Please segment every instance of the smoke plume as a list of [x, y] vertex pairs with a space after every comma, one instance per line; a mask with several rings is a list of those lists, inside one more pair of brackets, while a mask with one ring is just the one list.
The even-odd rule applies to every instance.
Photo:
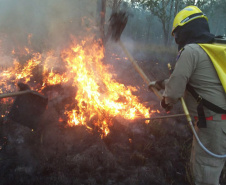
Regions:
[[70, 40], [71, 35], [81, 35], [81, 33], [84, 33], [84, 28], [86, 31], [95, 28], [96, 6], [96, 1], [82, 0], [84, 1], [74, 0], [19, 0], [0, 0], [0, 36], [2, 41], [2, 45], [9, 47], [10, 49], [13, 48], [29, 45], [34, 49], [40, 52], [46, 49], [59, 47], [65, 44]]

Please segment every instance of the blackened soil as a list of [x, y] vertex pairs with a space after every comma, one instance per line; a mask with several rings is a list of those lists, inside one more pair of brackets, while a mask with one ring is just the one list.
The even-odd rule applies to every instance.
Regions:
[[[48, 110], [45, 114], [42, 120], [42, 127], [36, 131], [32, 131], [27, 127], [11, 121], [5, 122], [1, 121], [0, 160], [0, 185], [89, 185], [187, 185], [192, 184], [192, 180], [189, 169], [189, 159], [192, 136], [185, 119], [174, 119], [154, 120], [147, 124], [141, 120], [137, 120], [126, 124], [116, 119], [112, 120], [114, 124], [111, 128], [111, 130], [107, 137], [102, 138], [98, 132], [91, 132], [87, 130], [85, 126], [68, 127], [64, 127], [63, 123], [59, 123], [56, 117], [54, 117], [55, 113]], [[224, 172], [221, 177], [222, 185], [225, 181]]]

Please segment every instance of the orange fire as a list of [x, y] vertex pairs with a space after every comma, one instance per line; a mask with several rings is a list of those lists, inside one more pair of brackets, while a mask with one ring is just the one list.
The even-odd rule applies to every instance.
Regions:
[[[138, 117], [149, 118], [153, 111], [143, 105], [133, 93], [137, 90], [135, 87], [125, 85], [117, 82], [115, 79], [116, 74], [112, 73], [113, 69], [113, 66], [103, 65], [104, 49], [98, 42], [93, 41], [93, 39], [87, 39], [78, 44], [74, 39], [73, 44], [68, 48], [61, 51], [60, 54], [55, 51], [50, 51], [46, 53], [33, 53], [27, 49], [26, 50], [31, 56], [27, 61], [22, 64], [18, 60], [17, 58], [14, 58], [14, 66], [5, 70], [0, 73], [1, 79], [1, 86], [4, 92], [11, 90], [16, 90], [12, 88], [19, 81], [30, 84], [33, 84], [32, 89], [41, 91], [47, 86], [55, 85], [70, 86], [76, 88], [76, 93], [74, 100], [76, 103], [74, 107], [67, 105], [62, 108], [67, 119], [67, 126], [85, 125], [89, 129], [97, 129], [105, 137], [110, 131], [109, 127], [113, 124], [113, 118], [118, 117], [128, 120], [133, 120]], [[33, 73], [37, 73], [42, 76], [41, 80], [36, 80]], [[12, 83], [10, 87], [6, 87], [9, 81]], [[62, 120], [61, 115], [58, 120]], [[16, 52], [12, 52], [13, 56]]]

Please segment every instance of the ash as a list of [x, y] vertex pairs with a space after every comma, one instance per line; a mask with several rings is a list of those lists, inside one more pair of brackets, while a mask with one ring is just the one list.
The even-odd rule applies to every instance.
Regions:
[[63, 123], [57, 120], [55, 108], [49, 107], [40, 120], [40, 128], [34, 131], [20, 124], [10, 121], [1, 121], [0, 166], [0, 185], [29, 185], [31, 184], [66, 185], [70, 184], [81, 185], [145, 185], [149, 184], [156, 185], [167, 185], [172, 184], [179, 185], [188, 185], [190, 181], [189, 170], [188, 166], [191, 142], [191, 134], [185, 123], [187, 122], [183, 118], [159, 120], [152, 121], [148, 124], [138, 120], [126, 124], [115, 119], [112, 127], [110, 127], [110, 133], [102, 139], [99, 132], [89, 132], [85, 126], [65, 127]]

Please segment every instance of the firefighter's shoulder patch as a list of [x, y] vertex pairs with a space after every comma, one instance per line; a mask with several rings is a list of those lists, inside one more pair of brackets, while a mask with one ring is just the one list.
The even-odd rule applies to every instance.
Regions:
[[181, 54], [184, 50], [184, 48], [182, 48], [178, 53], [176, 60], [176, 61], [180, 58]]

